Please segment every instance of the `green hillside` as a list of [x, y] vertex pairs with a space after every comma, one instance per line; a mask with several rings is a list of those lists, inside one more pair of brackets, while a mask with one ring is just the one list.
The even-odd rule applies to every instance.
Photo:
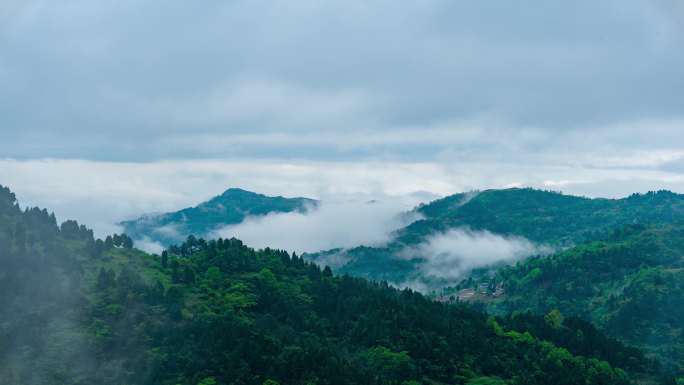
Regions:
[[208, 241], [192, 238], [159, 257], [130, 248], [130, 239], [123, 234], [96, 241], [88, 229], [70, 220], [58, 227], [53, 215], [39, 209], [20, 210], [11, 191], [0, 187], [0, 328], [0, 384], [153, 384], [157, 385], [272, 384], [629, 384], [634, 379], [654, 381], [659, 378], [656, 364], [644, 359], [641, 352], [604, 336], [590, 325], [577, 320], [533, 317], [492, 318], [464, 304], [448, 305], [432, 301], [410, 290], [397, 290], [382, 284], [349, 277], [340, 277], [281, 250], [252, 250], [236, 239]]
[[530, 310], [540, 315], [554, 309], [560, 309], [563, 314], [580, 316], [593, 322], [611, 335], [645, 348], [679, 370], [684, 369], [684, 263], [684, 225], [667, 225], [655, 226], [633, 225], [617, 230], [604, 240], [584, 244], [551, 256], [532, 258], [516, 265], [500, 269], [494, 281], [503, 285], [506, 294], [488, 303], [491, 309], [506, 314], [511, 311]]
[[438, 288], [452, 282], [426, 276], [421, 269], [426, 260], [419, 254], [409, 260], [402, 255], [409, 248], [419, 246], [432, 236], [457, 228], [489, 232], [506, 237], [522, 237], [539, 245], [546, 245], [556, 248], [564, 248], [605, 237], [617, 227], [635, 223], [646, 224], [665, 224], [684, 220], [684, 195], [663, 191], [635, 194], [623, 199], [585, 198], [548, 191], [515, 188], [502, 190], [489, 190], [464, 194], [457, 194], [419, 206], [415, 210], [425, 217], [397, 231], [389, 244], [384, 247], [369, 247], [363, 246], [346, 250], [331, 251], [307, 255], [312, 260], [325, 260], [326, 255], [336, 252], [341, 254], [345, 263], [336, 267], [336, 271], [370, 279], [385, 280], [399, 284], [417, 280], [433, 288]]
[[418, 207], [417, 211], [425, 216], [424, 220], [413, 223], [398, 234], [398, 242], [409, 243], [419, 241], [421, 236], [459, 226], [466, 226], [476, 230], [487, 230], [498, 234], [521, 236], [535, 242], [565, 246], [596, 239], [622, 225], [638, 223], [669, 223], [684, 219], [684, 195], [665, 191], [651, 192], [644, 194], [635, 194], [623, 199], [587, 198], [528, 188], [514, 188], [502, 190], [487, 190], [476, 193], [453, 195]]
[[222, 226], [241, 223], [247, 216], [262, 216], [271, 213], [284, 213], [296, 211], [303, 212], [310, 208], [314, 207], [319, 203], [315, 200], [306, 198], [286, 198], [281, 196], [271, 197], [236, 188], [232, 188], [225, 191], [224, 193], [194, 207], [187, 208], [174, 212], [156, 215], [147, 215], [134, 220], [121, 222], [125, 233], [130, 235], [135, 240], [144, 239], [166, 245], [183, 242], [188, 235], [204, 236]]

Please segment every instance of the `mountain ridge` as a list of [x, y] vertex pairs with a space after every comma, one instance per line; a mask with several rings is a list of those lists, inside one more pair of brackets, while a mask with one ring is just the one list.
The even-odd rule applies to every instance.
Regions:
[[[538, 245], [561, 249], [604, 237], [617, 227], [635, 223], [673, 223], [684, 218], [684, 195], [663, 190], [631, 195], [627, 197], [617, 199], [603, 198], [589, 198], [530, 188], [512, 188], [487, 190], [476, 192], [455, 194], [418, 206], [414, 210], [424, 217], [395, 232], [392, 240], [383, 247], [361, 246], [338, 251], [337, 261], [345, 261], [336, 265], [336, 271], [370, 279], [385, 280], [399, 284], [423, 278], [419, 276], [419, 268], [427, 257], [407, 259], [402, 253], [406, 250], [424, 244], [436, 235], [449, 234], [450, 230], [463, 229], [476, 234], [484, 232], [507, 238], [523, 238]], [[306, 254], [313, 261], [331, 259], [332, 251]], [[429, 286], [444, 285], [449, 283], [436, 281]]]
[[92, 231], [72, 220], [59, 226], [45, 209], [20, 210], [9, 190], [0, 189], [0, 260], [4, 265], [0, 280], [0, 385], [24, 383], [35, 385], [71, 384], [198, 385], [236, 384], [253, 385], [347, 384], [404, 385], [427, 384], [547, 384], [570, 385], [581, 383], [628, 385], [633, 378], [647, 377], [655, 380], [662, 377], [640, 351], [608, 338], [581, 320], [550, 321], [537, 317], [491, 317], [465, 304], [450, 305], [434, 302], [411, 290], [401, 290], [357, 278], [337, 275], [281, 250], [249, 248], [236, 239], [205, 240], [192, 238], [161, 256], [148, 254], [116, 241], [110, 242], [93, 238]]
[[300, 197], [288, 198], [281, 196], [269, 196], [234, 187], [227, 189], [222, 193], [196, 205], [172, 212], [142, 215], [136, 219], [119, 222], [127, 234], [135, 240], [145, 240], [159, 243], [164, 246], [182, 242], [190, 235], [205, 237], [210, 232], [222, 226], [237, 224], [250, 216], [261, 216], [273, 213], [305, 212], [319, 205], [319, 201], [313, 199]]

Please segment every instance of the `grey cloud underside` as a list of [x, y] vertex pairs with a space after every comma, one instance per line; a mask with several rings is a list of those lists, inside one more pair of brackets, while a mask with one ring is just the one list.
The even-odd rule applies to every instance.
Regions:
[[561, 152], [567, 154], [671, 149], [682, 136], [684, 116], [684, 8], [676, 1], [551, 2], [507, 5], [501, 3], [432, 1], [411, 4], [382, 1], [356, 3], [342, 2], [188, 2], [126, 1], [105, 4], [75, 0], [58, 4], [50, 1], [9, 1], [0, 6], [0, 154], [16, 158], [50, 157], [119, 160], [214, 157], [237, 158], [296, 158], [322, 160], [377, 158], [404, 160], [427, 160], [461, 158], [535, 162], [526, 158]]

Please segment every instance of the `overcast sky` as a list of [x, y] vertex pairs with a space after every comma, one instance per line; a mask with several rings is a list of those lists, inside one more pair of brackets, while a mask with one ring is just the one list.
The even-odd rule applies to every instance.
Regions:
[[463, 189], [528, 185], [590, 195], [618, 196], [662, 187], [684, 192], [684, 2], [676, 0], [528, 1], [183, 1], [4, 0], [0, 2], [0, 182], [16, 190], [25, 203], [51, 207], [61, 216], [105, 224], [146, 211], [161, 211], [193, 204], [233, 185], [276, 194], [321, 197], [342, 193], [393, 196], [415, 193], [443, 195]]

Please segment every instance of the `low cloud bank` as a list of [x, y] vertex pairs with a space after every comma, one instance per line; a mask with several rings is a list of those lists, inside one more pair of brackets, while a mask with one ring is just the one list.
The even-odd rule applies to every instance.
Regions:
[[414, 202], [407, 205], [407, 201], [400, 199], [389, 199], [381, 201], [325, 201], [316, 209], [312, 209], [306, 212], [278, 213], [257, 217], [249, 217], [240, 224], [226, 226], [215, 231], [210, 237], [239, 238], [248, 245], [259, 248], [268, 247], [300, 252], [313, 252], [335, 248], [347, 248], [360, 245], [381, 246], [390, 240], [393, 231], [419, 218], [415, 215], [402, 215]]
[[153, 241], [148, 237], [143, 237], [145, 238], [135, 240], [135, 247], [144, 251], [148, 253], [155, 254], [161, 254], [165, 248], [161, 243]]
[[[575, 165], [560, 167], [536, 160], [534, 164], [516, 162], [496, 163], [473, 162], [461, 159], [456, 162], [410, 162], [366, 161], [327, 162], [244, 159], [240, 160], [175, 160], [134, 163], [55, 159], [25, 160], [0, 159], [0, 183], [11, 188], [20, 199], [24, 207], [33, 206], [45, 207], [55, 212], [58, 220], [74, 219], [94, 229], [96, 236], [103, 238], [122, 229], [114, 224], [123, 220], [137, 218], [143, 213], [175, 211], [209, 199], [229, 187], [239, 187], [268, 195], [305, 196], [329, 201], [328, 196], [338, 200], [344, 195], [361, 194], [383, 201], [388, 197], [409, 196], [415, 203], [424, 202], [459, 191], [517, 186], [560, 189], [567, 193], [596, 197], [623, 197], [635, 192], [663, 189], [684, 192], [684, 171], [674, 154], [657, 152], [653, 154], [640, 154], [612, 160], [607, 166], [601, 159], [560, 158], [562, 162]], [[618, 166], [630, 160], [644, 162], [623, 167]]]
[[[537, 245], [522, 237], [507, 237], [486, 231], [473, 231], [465, 229], [454, 229], [427, 238], [425, 242], [415, 247], [405, 249], [398, 257], [406, 259], [419, 259], [423, 260], [420, 266], [421, 278], [428, 279], [435, 279], [456, 283], [474, 269], [503, 263], [510, 264], [535, 254], [546, 254], [552, 251], [550, 247]], [[421, 285], [416, 282], [408, 282], [399, 286], [417, 287]]]

